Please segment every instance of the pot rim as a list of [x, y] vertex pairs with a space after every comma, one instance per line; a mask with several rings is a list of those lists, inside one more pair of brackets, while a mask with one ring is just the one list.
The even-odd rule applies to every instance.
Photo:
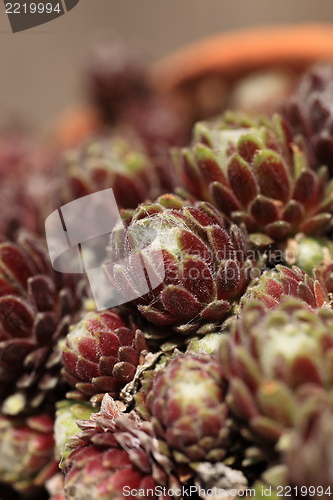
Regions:
[[231, 81], [252, 71], [267, 68], [273, 66], [285, 66], [290, 67], [299, 72], [303, 71], [310, 65], [319, 60], [333, 60], [333, 24], [309, 23], [306, 24], [282, 25], [268, 25], [228, 32], [204, 38], [164, 57], [153, 64], [150, 71], [150, 80], [153, 88], [160, 92], [168, 92], [188, 82], [199, 78], [207, 74], [220, 74], [227, 80]]

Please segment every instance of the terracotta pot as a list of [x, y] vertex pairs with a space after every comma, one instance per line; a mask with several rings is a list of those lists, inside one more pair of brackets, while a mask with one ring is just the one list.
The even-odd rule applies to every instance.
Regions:
[[52, 125], [51, 134], [52, 139], [60, 149], [66, 149], [74, 146], [82, 141], [85, 137], [99, 132], [103, 127], [103, 122], [99, 112], [93, 106], [87, 105], [77, 105], [68, 108], [61, 112]]
[[151, 80], [155, 89], [161, 92], [166, 92], [181, 86], [189, 82], [210, 74], [221, 74], [227, 81], [232, 81], [252, 71], [275, 66], [287, 66], [297, 71], [302, 71], [319, 59], [333, 59], [333, 25], [323, 24], [307, 24], [303, 25], [275, 26], [260, 27], [232, 32], [206, 38], [177, 51], [156, 62], [151, 69]]

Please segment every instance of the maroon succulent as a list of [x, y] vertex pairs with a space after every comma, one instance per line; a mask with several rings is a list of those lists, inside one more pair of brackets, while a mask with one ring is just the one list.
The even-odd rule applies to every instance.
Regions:
[[72, 276], [58, 274], [52, 269], [45, 246], [36, 238], [21, 232], [16, 244], [6, 241], [0, 244], [0, 379], [1, 383], [0, 396], [3, 412], [13, 414], [29, 411], [48, 401], [52, 401], [56, 397], [60, 376], [60, 354], [56, 349], [57, 341], [66, 335], [70, 323], [81, 302], [80, 298], [82, 294]]
[[[163, 493], [163, 487], [179, 487], [179, 483], [174, 475], [173, 466], [169, 458], [161, 454], [159, 443], [154, 434], [151, 424], [138, 422], [129, 415], [121, 415], [115, 410], [111, 397], [104, 396], [100, 414], [95, 414], [90, 420], [77, 422], [82, 432], [72, 439], [70, 447], [74, 450], [62, 465], [66, 473], [65, 488], [67, 498], [74, 500], [89, 500], [93, 498], [97, 500], [109, 500], [114, 499], [121, 500], [129, 494], [129, 498], [141, 497], [154, 499], [159, 497], [168, 500], [168, 495]], [[160, 486], [160, 495], [156, 488]]]
[[287, 467], [289, 479], [294, 491], [298, 488], [300, 492], [304, 494], [308, 491], [314, 499], [318, 499], [323, 496], [328, 498], [332, 493], [331, 489], [333, 480], [332, 469], [332, 457], [331, 453], [333, 438], [333, 429], [332, 425], [333, 407], [332, 392], [329, 393], [319, 392], [306, 401], [300, 409], [295, 427], [290, 439], [290, 443], [284, 455], [284, 461]]
[[309, 69], [301, 78], [298, 88], [285, 107], [285, 115], [290, 125], [294, 135], [301, 134], [307, 145], [312, 158], [313, 165], [317, 167], [322, 164], [327, 165], [331, 178], [333, 173], [333, 77], [333, 64], [329, 62], [324, 63], [318, 63]]
[[57, 469], [57, 465], [53, 456], [54, 447], [53, 430], [53, 419], [44, 413], [39, 415], [25, 419], [10, 419], [4, 416], [0, 416], [0, 480], [12, 485], [15, 489], [21, 492], [27, 492], [32, 491], [43, 485], [46, 480], [56, 473]]
[[257, 242], [260, 235], [267, 245], [267, 237], [275, 241], [281, 240], [300, 231], [309, 234], [325, 231], [331, 218], [331, 212], [333, 205], [333, 185], [328, 180], [327, 167], [321, 167], [316, 173], [312, 170], [303, 151], [291, 143], [292, 139], [284, 122], [277, 115], [272, 123], [265, 121], [248, 119], [227, 113], [222, 120], [208, 124], [197, 124], [195, 130], [194, 145], [192, 149], [185, 149], [180, 154], [180, 161], [186, 187], [195, 197], [212, 202], [224, 215], [228, 221], [238, 224], [244, 223], [249, 233], [255, 233], [254, 237]]
[[258, 299], [270, 308], [276, 307], [285, 297], [289, 296], [301, 299], [313, 309], [319, 308], [329, 304], [330, 299], [325, 285], [316, 272], [313, 278], [294, 265], [292, 269], [284, 266], [278, 265], [275, 270], [269, 271], [265, 271], [256, 285], [250, 287], [247, 291], [243, 299], [244, 304], [252, 298]]
[[79, 323], [72, 327], [66, 338], [61, 344], [62, 356], [64, 367], [64, 375], [71, 386], [77, 389], [82, 397], [91, 397], [100, 394], [108, 393], [115, 398], [119, 396], [120, 389], [133, 379], [137, 367], [140, 361], [140, 353], [147, 348], [143, 333], [134, 326], [128, 326], [117, 312], [109, 310], [100, 313], [96, 312], [88, 313]]
[[[142, 284], [138, 269], [138, 254], [143, 260], [151, 282], [160, 285], [136, 301], [140, 313], [151, 322], [160, 326], [171, 326], [179, 332], [187, 334], [197, 330], [202, 325], [201, 333], [206, 333], [220, 323], [232, 307], [233, 303], [243, 294], [250, 280], [251, 261], [247, 257], [245, 238], [242, 232], [236, 225], [227, 230], [219, 213], [211, 206], [205, 203], [190, 205], [174, 195], [161, 196], [155, 203], [140, 205], [130, 218], [124, 221], [125, 227], [116, 228], [111, 236], [110, 251], [110, 262], [106, 264], [106, 269], [111, 281], [125, 297], [141, 297]], [[133, 246], [138, 252], [133, 255]], [[165, 334], [163, 328], [160, 333]]]
[[[313, 309], [305, 301], [291, 297], [285, 297], [272, 310], [259, 300], [249, 300], [241, 312], [239, 319], [232, 324], [230, 335], [224, 335], [221, 340], [220, 349], [221, 367], [228, 382], [226, 401], [234, 417], [239, 419], [249, 438], [262, 444], [274, 444], [294, 427], [301, 402], [316, 389], [332, 390], [333, 384], [332, 356], [333, 352], [333, 310], [324, 307]], [[271, 446], [270, 453], [275, 452]]]
[[134, 208], [140, 203], [151, 197], [157, 196], [160, 192], [160, 184], [155, 168], [147, 155], [145, 148], [136, 134], [125, 133], [121, 135], [104, 135], [88, 138], [79, 147], [65, 151], [59, 162], [58, 180], [59, 186], [59, 199], [60, 203], [66, 203], [98, 191], [112, 188], [117, 204], [121, 208]]
[[52, 162], [53, 152], [37, 142], [26, 133], [22, 132], [18, 127], [10, 128], [6, 131], [0, 133], [0, 197], [2, 205], [0, 217], [0, 235], [13, 240], [19, 228], [23, 227], [35, 233], [40, 233], [41, 226], [42, 198], [47, 188], [46, 176]]
[[228, 409], [224, 400], [225, 396], [225, 390], [222, 371], [217, 360], [213, 356], [188, 353], [179, 356], [172, 360], [167, 366], [156, 371], [146, 398], [146, 404], [157, 436], [165, 441], [175, 460], [181, 463], [204, 461], [216, 462], [221, 460], [225, 455], [230, 442], [226, 421], [228, 416]]
[[126, 45], [117, 39], [113, 41], [105, 42], [97, 46], [91, 56], [87, 71], [87, 76], [88, 90], [92, 100], [101, 110], [107, 120], [113, 120], [118, 118], [120, 114], [126, 106], [134, 100], [140, 99], [148, 92], [147, 79], [147, 70], [143, 61], [142, 55], [135, 49]]

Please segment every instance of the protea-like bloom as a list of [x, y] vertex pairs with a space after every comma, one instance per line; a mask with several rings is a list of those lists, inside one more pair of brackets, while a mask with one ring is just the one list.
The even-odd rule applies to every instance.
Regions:
[[43, 485], [45, 481], [57, 471], [57, 464], [54, 459], [53, 454], [54, 450], [53, 427], [53, 420], [47, 414], [41, 414], [36, 416], [25, 419], [10, 419], [4, 416], [0, 417], [0, 480], [11, 485], [18, 491], [26, 492]]
[[303, 301], [309, 306], [314, 309], [321, 307], [328, 304], [330, 300], [327, 289], [317, 272], [312, 278], [302, 270], [295, 266], [291, 269], [285, 266], [277, 265], [275, 270], [265, 271], [259, 279], [257, 285], [249, 287], [242, 301], [245, 305], [252, 298], [258, 299], [270, 308], [276, 307], [285, 297], [289, 296], [297, 298]]
[[331, 178], [333, 173], [333, 106], [332, 102], [333, 90], [333, 63], [319, 63], [310, 68], [303, 76], [301, 80], [298, 88], [285, 107], [285, 115], [294, 135], [301, 134], [305, 140], [310, 152], [313, 156], [312, 160], [315, 166], [323, 164], [327, 165]]
[[154, 168], [141, 143], [137, 138], [115, 137], [105, 137], [87, 139], [79, 148], [66, 151], [63, 155], [59, 173], [59, 195], [61, 203], [66, 203], [101, 190], [112, 188], [119, 208], [133, 208], [150, 197], [155, 197], [160, 193], [158, 177]]
[[[122, 500], [128, 494], [130, 498], [142, 497], [155, 499], [159, 498], [168, 499], [168, 495], [163, 495], [161, 487], [179, 488], [179, 483], [174, 474], [173, 465], [169, 458], [160, 452], [160, 445], [149, 422], [140, 423], [128, 415], [120, 415], [109, 396], [105, 395], [103, 400], [100, 414], [95, 414], [89, 421], [79, 421], [78, 425], [82, 430], [70, 443], [70, 447], [74, 450], [62, 465], [66, 473], [65, 484], [66, 499], [71, 500]], [[158, 495], [158, 485], [161, 489]]]
[[[110, 249], [110, 263], [106, 264], [106, 269], [111, 281], [124, 296], [138, 297], [137, 302], [140, 313], [151, 322], [160, 326], [171, 326], [179, 332], [187, 334], [197, 330], [202, 325], [201, 333], [206, 333], [220, 323], [231, 308], [233, 304], [244, 292], [250, 280], [251, 261], [247, 257], [247, 253], [244, 234], [236, 225], [227, 230], [219, 213], [207, 203], [188, 204], [174, 195], [161, 196], [155, 203], [140, 205], [132, 216], [126, 219], [123, 226], [116, 228], [111, 236]], [[138, 272], [138, 254], [146, 267], [150, 282], [155, 284], [151, 292], [141, 297], [142, 283], [141, 276]], [[133, 254], [133, 248], [139, 251]], [[161, 329], [161, 335], [166, 333]]]
[[329, 182], [327, 168], [322, 166], [316, 173], [311, 169], [303, 152], [297, 147], [291, 144], [291, 138], [283, 121], [277, 115], [272, 123], [259, 120], [255, 121], [233, 115], [226, 115], [221, 122], [197, 125], [194, 132], [194, 146], [190, 149], [184, 149], [180, 154], [180, 159], [187, 189], [199, 199], [210, 201], [222, 212], [228, 221], [238, 224], [244, 223], [249, 233], [255, 233], [257, 242], [259, 232], [263, 241], [267, 243], [267, 235], [272, 240], [277, 241], [300, 232], [311, 234], [324, 231], [331, 218], [331, 212], [333, 205], [333, 183]]
[[32, 410], [45, 403], [53, 403], [60, 385], [60, 354], [56, 348], [58, 340], [66, 335], [69, 325], [81, 303], [80, 299], [82, 295], [72, 276], [61, 275], [52, 269], [45, 247], [39, 240], [25, 233], [20, 233], [17, 244], [6, 241], [0, 244], [0, 350], [1, 354], [0, 367], [0, 400], [2, 404], [2, 412], [13, 415]]
[[223, 384], [223, 374], [216, 358], [210, 355], [187, 353], [175, 358], [165, 367], [157, 371], [152, 381], [151, 386], [146, 397], [146, 403], [156, 434], [166, 442], [175, 460], [181, 463], [204, 461], [218, 462], [225, 456], [229, 441], [229, 437], [226, 422], [228, 411], [225, 401], [225, 388]]
[[333, 403], [332, 392], [328, 394], [319, 393], [312, 396], [303, 406], [298, 416], [296, 425], [290, 441], [290, 444], [285, 454], [284, 459], [287, 466], [290, 484], [294, 487], [298, 487], [300, 492], [311, 491], [311, 497], [318, 499], [321, 497], [329, 497], [332, 493], [331, 489], [333, 482], [333, 461], [331, 452], [333, 444]]
[[61, 344], [62, 356], [64, 367], [64, 375], [71, 386], [77, 389], [82, 396], [88, 398], [100, 394], [109, 393], [112, 397], [117, 398], [122, 387], [132, 380], [140, 360], [140, 353], [147, 348], [143, 333], [135, 327], [127, 325], [117, 312], [108, 310], [100, 313], [96, 312], [88, 313], [79, 323], [72, 327], [66, 338]]
[[299, 399], [309, 385], [330, 390], [333, 383], [333, 366], [332, 362], [333, 348], [333, 312], [327, 308], [312, 309], [302, 301], [288, 296], [271, 311], [260, 301], [251, 300], [244, 308], [240, 317], [232, 326], [230, 337], [224, 336], [221, 341], [220, 352], [221, 366], [229, 383], [226, 400], [231, 411], [250, 432], [251, 438], [275, 443], [286, 431], [294, 426], [298, 410]]

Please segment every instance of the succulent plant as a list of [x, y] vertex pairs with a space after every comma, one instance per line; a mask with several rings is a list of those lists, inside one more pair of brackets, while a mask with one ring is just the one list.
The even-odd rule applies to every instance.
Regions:
[[242, 300], [244, 305], [251, 299], [258, 299], [270, 308], [274, 308], [285, 298], [289, 296], [301, 299], [305, 303], [309, 306], [314, 309], [329, 305], [330, 298], [326, 287], [317, 272], [313, 278], [308, 275], [302, 270], [295, 266], [291, 269], [285, 266], [277, 265], [274, 270], [265, 271], [260, 277], [257, 283], [248, 289]]
[[26, 179], [34, 173], [44, 171], [50, 167], [53, 154], [50, 145], [44, 144], [30, 131], [26, 129], [24, 125], [15, 121], [12, 123], [1, 123], [0, 128], [0, 178], [2, 182], [5, 179], [10, 179], [18, 181], [23, 177]]
[[290, 99], [285, 106], [284, 113], [294, 135], [301, 134], [305, 140], [311, 154], [314, 167], [323, 164], [327, 165], [331, 178], [333, 174], [333, 107], [332, 103], [333, 87], [333, 63], [326, 62], [316, 64], [309, 69], [301, 78], [298, 88], [295, 93]]
[[[244, 234], [236, 225], [227, 230], [218, 212], [206, 202], [190, 205], [172, 194], [159, 197], [155, 203], [140, 205], [134, 213], [124, 221], [124, 226], [116, 227], [111, 235], [110, 250], [110, 260], [105, 267], [111, 281], [123, 296], [140, 297], [142, 288], [137, 269], [137, 254], [144, 260], [151, 283], [159, 284], [151, 292], [136, 300], [139, 312], [148, 320], [158, 326], [172, 326], [178, 333], [189, 334], [199, 329], [201, 333], [206, 333], [220, 323], [232, 307], [233, 302], [243, 294], [250, 280], [252, 262], [247, 257]], [[132, 248], [140, 251], [133, 255]], [[165, 334], [165, 330], [160, 329], [160, 335]]]
[[288, 265], [295, 265], [306, 272], [307, 274], [315, 276], [315, 278], [321, 282], [322, 286], [326, 291], [331, 299], [331, 294], [333, 290], [333, 243], [331, 237], [307, 237], [299, 233], [296, 238], [289, 239], [283, 247], [281, 254]]
[[57, 471], [57, 465], [53, 457], [54, 448], [53, 429], [53, 419], [49, 416], [45, 414], [40, 414], [33, 417], [23, 419], [19, 418], [12, 419], [4, 416], [0, 416], [0, 480], [11, 485], [17, 490], [23, 492], [27, 492], [35, 489], [40, 486]]
[[329, 497], [332, 493], [333, 476], [332, 467], [332, 459], [333, 427], [332, 423], [333, 411], [333, 403], [332, 392], [328, 393], [318, 393], [309, 398], [302, 407], [297, 419], [296, 425], [290, 439], [290, 444], [284, 455], [284, 461], [288, 470], [289, 481], [292, 486], [292, 492], [298, 491], [303, 495], [307, 494], [312, 497], [318, 499], [321, 497]]
[[0, 129], [0, 197], [2, 204], [0, 219], [0, 235], [13, 240], [18, 230], [22, 227], [36, 233], [41, 233], [41, 199], [47, 188], [46, 177], [52, 163], [53, 154], [46, 147], [39, 143], [16, 125], [5, 130]]
[[224, 336], [221, 341], [220, 350], [220, 363], [229, 384], [226, 400], [234, 416], [243, 422], [244, 429], [248, 429], [250, 438], [262, 442], [276, 443], [286, 431], [294, 426], [298, 410], [298, 402], [307, 387], [312, 386], [328, 390], [332, 388], [333, 376], [332, 356], [333, 352], [333, 312], [327, 308], [311, 309], [304, 301], [288, 296], [272, 309], [268, 309], [260, 300], [250, 300], [243, 310], [240, 317], [232, 326], [230, 337]]
[[93, 415], [90, 420], [77, 422], [82, 432], [72, 439], [70, 446], [74, 450], [61, 466], [66, 473], [65, 484], [66, 496], [68, 500], [88, 500], [92, 498], [99, 500], [123, 499], [126, 493], [137, 490], [136, 494], [132, 492], [132, 497], [158, 498], [153, 492], [157, 486], [161, 487], [160, 498], [170, 498], [162, 495], [162, 487], [179, 487], [179, 482], [174, 474], [173, 465], [169, 458], [160, 452], [160, 445], [149, 422], [142, 423], [137, 421], [130, 415], [121, 415], [110, 396], [105, 394], [100, 413]]
[[63, 460], [69, 455], [70, 451], [66, 446], [70, 439], [72, 437], [79, 432], [79, 428], [76, 423], [77, 420], [88, 420], [93, 412], [97, 411], [89, 404], [85, 402], [69, 400], [64, 400], [57, 402], [57, 408], [54, 426], [55, 450], [55, 456], [57, 460]]
[[107, 121], [114, 121], [131, 102], [143, 98], [149, 91], [148, 87], [147, 70], [142, 57], [138, 50], [129, 46], [118, 40], [110, 40], [98, 45], [91, 55], [90, 60], [87, 66], [87, 81], [88, 91], [92, 100], [99, 108]]
[[228, 98], [228, 107], [234, 111], [238, 111], [251, 116], [263, 115], [270, 116], [289, 98], [295, 86], [295, 76], [290, 70], [290, 68], [284, 70], [272, 68], [265, 70], [251, 72], [244, 77], [237, 80]]
[[167, 147], [182, 146], [188, 143], [190, 126], [186, 113], [182, 106], [181, 102], [174, 98], [169, 98], [158, 95], [150, 95], [144, 99], [136, 102], [127, 108], [124, 118], [124, 122], [130, 124], [135, 129], [142, 139], [148, 150], [153, 156], [161, 150], [167, 151]]
[[146, 395], [146, 404], [152, 424], [158, 437], [165, 441], [174, 459], [180, 463], [207, 461], [215, 462], [220, 460], [225, 456], [230, 438], [226, 422], [228, 415], [228, 410], [225, 401], [225, 388], [223, 384], [223, 375], [216, 358], [210, 355], [191, 353], [178, 355], [164, 367], [155, 372]]
[[[66, 500], [65, 496], [64, 485], [64, 475], [60, 470], [49, 479], [47, 481], [45, 485], [45, 487], [49, 495], [49, 499], [52, 500]], [[78, 427], [77, 430], [78, 432]], [[35, 499], [38, 500], [40, 499]]]
[[299, 233], [296, 238], [290, 238], [283, 246], [283, 258], [288, 265], [295, 265], [311, 276], [315, 267], [317, 271], [325, 268], [331, 264], [333, 255], [333, 243], [331, 239], [327, 237], [320, 237], [306, 236]]
[[159, 181], [154, 167], [138, 137], [128, 135], [103, 136], [87, 139], [80, 147], [71, 149], [64, 153], [59, 166], [59, 202], [66, 203], [101, 190], [112, 188], [117, 203], [120, 208], [135, 208], [140, 203], [159, 194]]
[[117, 398], [122, 387], [132, 380], [140, 360], [140, 353], [147, 348], [143, 333], [134, 326], [127, 325], [117, 312], [110, 310], [100, 312], [90, 312], [78, 323], [72, 327], [66, 338], [61, 343], [62, 356], [64, 368], [63, 372], [70, 385], [77, 389], [79, 398], [89, 398], [100, 394], [109, 393], [112, 397]]
[[190, 149], [183, 149], [179, 154], [179, 160], [184, 176], [185, 187], [196, 197], [213, 203], [224, 215], [227, 221], [239, 224], [244, 223], [256, 244], [261, 238], [264, 243], [282, 240], [299, 232], [310, 234], [323, 232], [331, 219], [331, 212], [333, 205], [333, 185], [328, 180], [327, 167], [322, 167], [315, 173], [308, 164], [306, 154], [298, 147], [291, 144], [291, 137], [285, 124], [278, 115], [273, 121], [248, 119], [237, 115], [226, 114], [222, 120], [208, 124], [198, 123], [194, 132], [194, 146]]
[[52, 270], [44, 245], [37, 239], [26, 233], [21, 232], [16, 243], [5, 241], [0, 244], [0, 349], [1, 354], [0, 367], [0, 399], [3, 413], [13, 415], [34, 410], [43, 404], [52, 404], [59, 395], [57, 391], [61, 389], [60, 370], [60, 354], [56, 349], [57, 341], [66, 335], [73, 316], [80, 306], [82, 294], [78, 283], [69, 275], [62, 275]]
[[217, 351], [221, 338], [223, 334], [222, 332], [216, 332], [214, 333], [207, 334], [201, 337], [196, 337], [192, 338], [187, 347], [187, 351], [185, 352], [190, 352], [202, 354], [213, 354]]
[[4, 181], [1, 181], [0, 190], [0, 197], [2, 204], [2, 209], [0, 217], [0, 235], [10, 240], [14, 240], [19, 229], [23, 227], [36, 234], [39, 230], [39, 211], [35, 201], [25, 188], [14, 181], [8, 179]]
[[188, 114], [188, 110], [184, 107], [182, 102], [174, 98], [169, 98], [158, 95], [150, 95], [143, 99], [134, 102], [125, 111], [123, 118], [123, 123], [129, 127], [134, 129], [141, 139], [145, 146], [157, 173], [163, 192], [172, 192], [179, 182], [178, 176], [172, 160], [171, 148], [183, 146], [187, 145], [190, 139], [191, 125]]

